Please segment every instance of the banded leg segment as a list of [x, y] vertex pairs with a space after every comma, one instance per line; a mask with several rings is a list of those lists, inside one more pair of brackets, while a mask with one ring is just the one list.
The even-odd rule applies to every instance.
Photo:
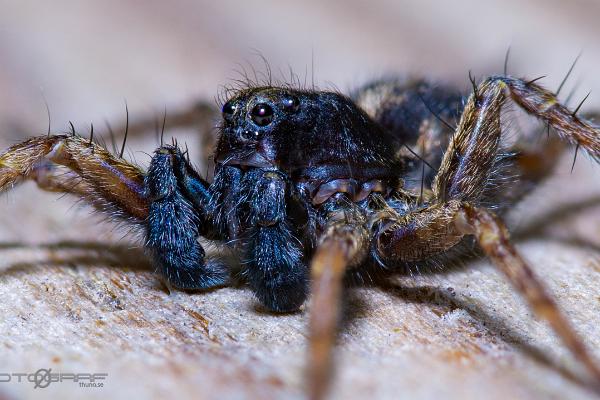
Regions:
[[545, 121], [555, 128], [559, 135], [565, 140], [584, 149], [593, 158], [600, 162], [600, 127], [593, 124], [589, 121], [573, 112], [559, 102], [555, 94], [534, 83], [529, 83], [520, 79], [499, 76], [489, 78], [488, 82], [495, 82], [505, 90], [506, 95], [510, 97], [527, 112]]
[[146, 247], [149, 251], [155, 264], [169, 283], [177, 288], [186, 290], [205, 289], [223, 285], [227, 283], [229, 276], [226, 266], [217, 260], [206, 260], [204, 250], [197, 240], [202, 232], [209, 229], [204, 205], [207, 204], [209, 195], [207, 184], [191, 172], [192, 170], [178, 148], [170, 146], [164, 146], [156, 151], [152, 159], [145, 181], [150, 203], [147, 224]]
[[369, 233], [365, 226], [365, 220], [359, 211], [342, 209], [331, 214], [323, 234], [320, 239], [311, 263], [311, 286], [312, 300], [309, 323], [309, 356], [307, 368], [307, 375], [308, 393], [311, 400], [323, 399], [326, 395], [333, 371], [333, 352], [341, 310], [343, 279], [349, 267], [360, 264], [367, 254], [370, 237]]
[[455, 220], [455, 224], [459, 231], [465, 234], [471, 234], [475, 236], [480, 246], [485, 253], [518, 291], [524, 296], [532, 309], [538, 317], [546, 320], [576, 358], [580, 360], [593, 375], [596, 380], [600, 381], [600, 368], [588, 352], [582, 341], [574, 331], [554, 300], [548, 293], [546, 289], [510, 242], [508, 231], [501, 219], [492, 213], [484, 209], [465, 204], [457, 214]]
[[422, 249], [437, 242], [432, 236], [454, 238], [446, 241], [446, 248], [451, 248], [463, 235], [474, 235], [480, 247], [523, 297], [537, 316], [547, 321], [572, 353], [600, 383], [600, 369], [582, 341], [572, 328], [542, 283], [535, 275], [510, 242], [508, 232], [501, 219], [489, 211], [466, 203], [450, 201], [439, 210], [430, 218], [424, 218], [421, 214], [427, 212], [409, 214], [405, 219], [396, 223], [381, 231], [376, 240], [376, 249], [382, 259], [391, 262], [409, 262], [434, 256], [436, 253], [416, 254], [409, 252], [409, 248], [417, 243]]
[[434, 181], [433, 190], [439, 201], [451, 199], [470, 201], [476, 201], [485, 189], [498, 155], [498, 148], [502, 134], [500, 118], [502, 109], [508, 99], [512, 99], [527, 112], [549, 123], [564, 140], [579, 146], [594, 158], [600, 161], [600, 130], [584, 119], [579, 117], [559, 103], [555, 95], [536, 84], [510, 77], [496, 76], [487, 79], [478, 86], [467, 102], [458, 127], [443, 158], [440, 170]]
[[[148, 204], [144, 189], [144, 175], [141, 169], [114, 155], [97, 145], [81, 137], [57, 135], [36, 137], [11, 147], [0, 156], [0, 191], [5, 190], [26, 179], [33, 179], [39, 183], [41, 188], [70, 193], [81, 196], [84, 200], [109, 215], [117, 217], [139, 224], [143, 224], [148, 213]], [[67, 170], [66, 175], [61, 176], [53, 164], [64, 166]], [[70, 178], [77, 178], [70, 184]]]
[[[504, 273], [515, 287], [525, 298], [538, 316], [547, 320], [569, 349], [587, 368], [600, 383], [600, 370], [547, 291], [509, 242], [507, 231], [500, 219], [479, 206], [483, 194], [493, 172], [499, 151], [500, 138], [502, 134], [500, 119], [502, 108], [509, 97], [531, 114], [546, 121], [555, 128], [562, 138], [578, 145], [596, 159], [600, 159], [600, 131], [586, 121], [575, 116], [565, 107], [558, 103], [555, 96], [534, 83], [508, 77], [493, 77], [486, 80], [476, 88], [466, 105], [458, 127], [444, 156], [440, 170], [434, 181], [434, 192], [435, 198], [430, 206], [401, 216], [382, 221], [374, 243], [377, 254], [385, 263], [412, 263], [434, 258], [458, 244], [464, 235], [474, 235], [483, 251], [491, 258], [495, 266]], [[531, 170], [532, 179], [536, 179], [536, 171]]]

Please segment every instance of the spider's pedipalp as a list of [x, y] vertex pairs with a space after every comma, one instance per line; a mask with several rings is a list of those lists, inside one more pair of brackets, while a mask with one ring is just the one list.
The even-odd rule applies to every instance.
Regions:
[[253, 291], [262, 304], [275, 312], [295, 312], [305, 301], [308, 291], [308, 272], [297, 230], [289, 219], [285, 200], [287, 183], [279, 172], [256, 170], [246, 173], [241, 184], [250, 189], [249, 199], [251, 227], [244, 235], [247, 246], [244, 272]]
[[205, 252], [198, 240], [201, 234], [213, 230], [207, 209], [210, 198], [207, 183], [197, 175], [180, 150], [174, 146], [164, 146], [156, 150], [145, 178], [149, 204], [145, 245], [149, 252], [154, 263], [165, 279], [176, 288], [188, 290], [209, 288], [225, 285], [230, 278], [226, 266], [219, 261], [205, 258]]
[[[32, 179], [38, 182], [41, 188], [75, 194], [81, 196], [83, 200], [111, 216], [120, 218], [140, 225], [144, 223], [148, 210], [148, 205], [144, 191], [143, 172], [139, 168], [112, 154], [103, 148], [79, 136], [38, 136], [13, 146], [0, 155], [0, 191], [6, 190], [23, 180]], [[56, 170], [56, 164], [65, 167], [68, 175], [62, 175]]]

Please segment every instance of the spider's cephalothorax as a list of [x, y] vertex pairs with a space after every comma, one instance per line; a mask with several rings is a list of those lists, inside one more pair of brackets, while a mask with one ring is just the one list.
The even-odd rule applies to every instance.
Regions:
[[356, 204], [354, 208], [366, 216], [369, 203], [374, 194], [385, 197], [397, 187], [403, 170], [392, 137], [348, 98], [337, 93], [305, 91], [267, 87], [243, 91], [224, 104], [220, 139], [217, 146], [215, 180], [211, 187], [214, 197], [212, 212], [218, 216], [215, 220], [230, 240], [239, 240], [246, 274], [259, 299], [273, 311], [293, 311], [303, 303], [307, 292], [308, 273], [307, 260], [329, 214]]
[[217, 161], [229, 165], [244, 165], [262, 168], [274, 166], [290, 177], [312, 179], [309, 177], [339, 175], [348, 178], [355, 176], [363, 178], [398, 175], [393, 169], [396, 156], [392, 145], [393, 137], [385, 131], [348, 98], [338, 93], [292, 90], [267, 87], [245, 90], [223, 105], [223, 119], [216, 157]]
[[394, 270], [401, 266], [421, 265], [449, 253], [467, 238], [474, 239], [541, 317], [547, 320], [574, 354], [600, 382], [600, 370], [543, 286], [511, 244], [505, 225], [490, 209], [511, 205], [548, 174], [561, 148], [555, 140], [527, 151], [520, 139], [508, 149], [502, 149], [503, 126], [501, 120], [503, 107], [509, 99], [553, 128], [560, 137], [586, 151], [593, 159], [600, 160], [600, 130], [561, 104], [554, 94], [534, 82], [503, 75], [484, 79], [467, 98], [423, 81], [382, 81], [365, 86], [350, 98], [337, 93], [279, 87], [254, 87], [238, 91], [223, 105], [214, 179], [211, 183], [200, 177], [176, 145], [163, 145], [155, 151], [147, 173], [77, 134], [36, 137], [11, 147], [0, 156], [0, 191], [24, 179], [32, 179], [45, 190], [76, 194], [102, 211], [145, 230], [145, 246], [158, 269], [170, 284], [180, 289], [205, 289], [228, 284], [230, 267], [206, 256], [198, 237], [225, 241], [240, 253], [244, 275], [263, 306], [278, 312], [296, 311], [304, 302], [311, 286], [312, 302], [310, 322], [309, 390], [312, 398], [320, 398], [325, 393], [344, 277]]

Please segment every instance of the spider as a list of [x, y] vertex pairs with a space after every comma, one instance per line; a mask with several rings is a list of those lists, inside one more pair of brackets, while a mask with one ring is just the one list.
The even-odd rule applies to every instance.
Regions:
[[[177, 143], [163, 144], [154, 152], [147, 172], [94, 142], [78, 135], [44, 135], [16, 144], [0, 155], [0, 190], [7, 190], [22, 180], [33, 179], [42, 190], [74, 194], [110, 217], [143, 230], [145, 250], [168, 285], [183, 290], [207, 290], [229, 284], [231, 267], [219, 259], [207, 257], [198, 238], [225, 242], [241, 256], [243, 276], [263, 307], [277, 313], [296, 312], [311, 294], [307, 388], [310, 399], [324, 398], [331, 378], [332, 356], [344, 285], [386, 276], [403, 268], [411, 269], [458, 256], [476, 245], [523, 295], [538, 316], [545, 319], [594, 378], [600, 382], [600, 369], [543, 285], [512, 245], [501, 215], [547, 175], [562, 146], [556, 139], [532, 148], [521, 138], [507, 148], [502, 140], [505, 136], [504, 111], [509, 101], [551, 126], [561, 139], [586, 151], [593, 159], [600, 160], [600, 129], [559, 102], [556, 94], [531, 81], [504, 74], [483, 79], [468, 95], [461, 95], [453, 88], [420, 80], [385, 79], [367, 84], [351, 95], [281, 84], [252, 84], [229, 91], [224, 105], [214, 157], [215, 171], [211, 182], [201, 177]], [[458, 120], [456, 128], [445, 121]]]

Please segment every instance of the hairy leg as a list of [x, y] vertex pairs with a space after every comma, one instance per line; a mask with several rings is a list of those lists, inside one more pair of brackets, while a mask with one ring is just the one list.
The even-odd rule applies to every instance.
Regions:
[[512, 284], [527, 300], [535, 314], [547, 321], [577, 359], [578, 358], [595, 377], [600, 380], [600, 369], [583, 344], [543, 285], [510, 242], [509, 233], [502, 221], [494, 214], [484, 209], [465, 204], [456, 216], [455, 223], [461, 233], [474, 235], [485, 254], [491, 259]]
[[[144, 189], [144, 174], [138, 167], [129, 163], [125, 160], [112, 154], [96, 144], [77, 136], [60, 136], [35, 137], [13, 146], [0, 155], [0, 191], [6, 190], [25, 179], [33, 179], [44, 189], [69, 193], [81, 196], [83, 200], [111, 216], [116, 217], [138, 224], [143, 224], [148, 213], [148, 203]], [[66, 175], [62, 175], [55, 165], [65, 166]]]
[[[420, 194], [423, 189], [427, 197], [436, 173], [442, 161], [444, 150], [447, 148], [464, 106], [462, 101], [468, 99], [461, 95], [458, 89], [420, 80], [409, 80], [389, 79], [375, 82], [359, 89], [352, 98], [372, 117], [396, 137], [401, 145], [400, 152], [408, 161], [405, 179], [405, 189]], [[566, 147], [565, 143], [552, 136], [545, 140], [529, 145], [525, 139], [534, 135], [518, 135], [515, 144], [502, 150], [506, 155], [493, 160], [502, 167], [493, 178], [494, 182], [485, 189], [485, 197], [499, 197], [499, 203], [509, 204], [519, 200], [537, 184], [551, 173], [556, 160]], [[585, 114], [585, 118], [593, 120], [594, 114]], [[515, 177], [519, 177], [519, 185], [512, 184]]]
[[[45, 191], [73, 195], [84, 201], [99, 210], [103, 210], [105, 206], [105, 200], [94, 195], [94, 188], [88, 184], [75, 172], [50, 161], [46, 161], [36, 165], [27, 178], [36, 183], [39, 188]], [[143, 220], [136, 221], [142, 226]], [[130, 222], [133, 219], [129, 218]]]
[[[312, 298], [309, 323], [309, 357], [307, 367], [307, 373], [308, 395], [311, 400], [316, 400], [324, 398], [327, 392], [333, 371], [332, 350], [335, 342], [341, 307], [343, 278], [349, 267], [356, 265], [363, 261], [367, 253], [370, 236], [365, 223], [365, 219], [360, 211], [338, 206], [335, 211], [329, 213], [329, 216], [312, 259], [310, 268], [312, 281], [311, 288]], [[347, 205], [349, 201], [343, 201]]]
[[5, 190], [26, 179], [34, 180], [43, 190], [73, 194], [112, 217], [116, 217], [147, 228], [146, 246], [165, 277], [176, 287], [186, 289], [200, 289], [224, 284], [228, 278], [227, 270], [217, 261], [204, 262], [204, 251], [197, 240], [200, 235], [211, 231], [208, 215], [204, 212], [209, 199], [208, 184], [199, 177], [176, 148], [167, 146], [157, 150], [147, 175], [137, 167], [118, 157], [86, 139], [76, 136], [43, 136], [34, 138], [13, 146], [0, 155], [0, 190]]
[[498, 149], [501, 137], [501, 127], [500, 116], [502, 108], [508, 99], [512, 99], [527, 112], [549, 123], [564, 140], [579, 146], [595, 159], [600, 159], [600, 131], [585, 119], [579, 117], [559, 103], [555, 95], [536, 84], [509, 77], [498, 76], [487, 79], [478, 86], [470, 97], [466, 105], [458, 127], [444, 156], [440, 170], [434, 181], [433, 189], [436, 196], [442, 202], [447, 199], [458, 199], [472, 201], [478, 200], [484, 191], [497, 161]]
[[375, 248], [381, 259], [390, 264], [419, 261], [434, 257], [459, 243], [464, 235], [474, 235], [480, 246], [525, 298], [537, 315], [549, 321], [552, 327], [572, 352], [588, 369], [600, 382], [600, 371], [580, 339], [570, 326], [544, 288], [509, 242], [507, 232], [499, 218], [480, 206], [486, 184], [494, 171], [501, 131], [500, 117], [502, 108], [508, 98], [512, 98], [528, 112], [547, 121], [558, 132], [561, 137], [577, 144], [595, 158], [600, 159], [600, 132], [585, 120], [580, 119], [563, 106], [558, 104], [554, 95], [535, 84], [507, 77], [494, 77], [486, 80], [477, 87], [469, 99], [456, 132], [444, 157], [440, 171], [434, 182], [434, 201], [428, 207], [400, 216], [381, 221], [380, 228], [375, 240]]
[[155, 151], [145, 181], [150, 202], [147, 221], [146, 247], [158, 269], [170, 284], [180, 289], [205, 289], [226, 284], [229, 278], [227, 267], [217, 260], [206, 260], [204, 250], [198, 241], [198, 237], [212, 229], [207, 211], [210, 195], [207, 184], [196, 174], [178, 148], [173, 146], [164, 146]]

